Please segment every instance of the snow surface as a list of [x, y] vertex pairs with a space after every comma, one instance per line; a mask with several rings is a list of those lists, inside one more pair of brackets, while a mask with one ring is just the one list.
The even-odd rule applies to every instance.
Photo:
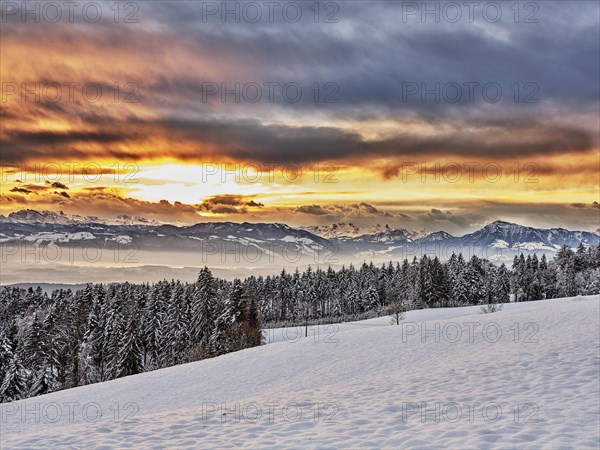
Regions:
[[231, 447], [362, 448], [600, 448], [600, 296], [592, 296], [508, 304], [499, 312], [483, 315], [474, 307], [410, 311], [401, 325], [390, 326], [388, 317], [312, 329], [308, 338], [295, 339], [298, 330], [292, 329], [286, 339], [277, 337], [282, 330], [267, 330], [271, 344], [202, 361], [2, 405], [0, 448], [222, 448]]
[[56, 242], [67, 243], [71, 241], [86, 240], [92, 240], [97, 238], [91, 233], [89, 232], [61, 233], [57, 232], [40, 232], [38, 233], [29, 235], [24, 238], [25, 242], [26, 241], [34, 242], [38, 244], [46, 241], [51, 242]]

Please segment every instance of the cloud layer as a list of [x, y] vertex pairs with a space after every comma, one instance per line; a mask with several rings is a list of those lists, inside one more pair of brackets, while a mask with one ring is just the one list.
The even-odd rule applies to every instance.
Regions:
[[[211, 2], [134, 2], [131, 8], [120, 5], [119, 16], [102, 4], [102, 18], [95, 23], [79, 9], [54, 21], [42, 2], [39, 22], [3, 5], [0, 75], [2, 79], [1, 114], [2, 166], [71, 161], [98, 163], [108, 173], [113, 164], [200, 164], [205, 162], [297, 164], [306, 169], [324, 161], [366, 174], [335, 186], [329, 197], [324, 190], [304, 200], [268, 202], [276, 187], [233, 194], [229, 185], [204, 193], [195, 201], [180, 201], [179, 217], [211, 215], [277, 214], [276, 205], [305, 217], [333, 219], [330, 205], [371, 205], [374, 209], [363, 207], [360, 213], [375, 220], [390, 188], [405, 189], [402, 179], [407, 163], [467, 162], [509, 164], [534, 163], [541, 182], [528, 187], [528, 198], [488, 182], [483, 192], [460, 186], [463, 207], [475, 211], [483, 198], [510, 206], [510, 214], [519, 215], [534, 203], [535, 191], [558, 196], [554, 204], [587, 205], [597, 199], [600, 97], [599, 3], [591, 1], [519, 4], [516, 11], [501, 3], [501, 16], [485, 5], [461, 8], [459, 21], [443, 2], [417, 2], [418, 11], [407, 10], [407, 2], [320, 2], [317, 16], [312, 2], [296, 2], [297, 7], [277, 6], [273, 11], [263, 2], [255, 2], [259, 9], [241, 2], [215, 2], [219, 10], [213, 11]], [[91, 191], [89, 186], [67, 188], [67, 183], [18, 183], [14, 177], [5, 179], [1, 197], [4, 207], [43, 201], [75, 203], [86, 196], [94, 203], [81, 206], [98, 210], [129, 199], [141, 208], [158, 202], [143, 197], [144, 183], [135, 191]], [[437, 204], [432, 190], [422, 204], [423, 216], [432, 226], [442, 219], [467, 228], [474, 220], [461, 218], [448, 196], [448, 184], [440, 187]], [[339, 201], [341, 191], [372, 192], [370, 196]], [[411, 198], [396, 198], [398, 203], [415, 201], [416, 191]], [[422, 15], [425, 7], [438, 13]]]

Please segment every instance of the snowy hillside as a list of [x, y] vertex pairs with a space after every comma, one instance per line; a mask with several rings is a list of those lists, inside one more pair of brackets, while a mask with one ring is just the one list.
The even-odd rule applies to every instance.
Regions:
[[238, 446], [253, 448], [312, 447], [343, 448], [377, 447], [394, 448], [598, 448], [600, 444], [600, 348], [599, 335], [600, 299], [598, 295], [505, 305], [503, 311], [481, 316], [478, 307], [410, 311], [401, 326], [390, 326], [387, 318], [311, 329], [308, 338], [295, 339], [299, 330], [287, 330], [287, 340], [280, 329], [265, 332], [273, 343], [203, 361], [0, 405], [1, 448], [117, 447], [122, 448], [220, 448]]

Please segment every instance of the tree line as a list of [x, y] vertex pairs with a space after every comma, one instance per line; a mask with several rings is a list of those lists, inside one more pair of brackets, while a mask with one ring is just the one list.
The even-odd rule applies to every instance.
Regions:
[[443, 262], [436, 257], [426, 256], [380, 266], [364, 263], [360, 267], [348, 266], [336, 271], [331, 268], [280, 273], [273, 276], [226, 280], [214, 277], [208, 268], [202, 268], [194, 284], [174, 280], [148, 284], [115, 283], [111, 284], [89, 284], [81, 290], [59, 289], [47, 295], [41, 289], [5, 287], [0, 290], [0, 402], [6, 402], [59, 390], [103, 381], [212, 357], [262, 344], [261, 328], [354, 320], [388, 314], [400, 300], [403, 310], [503, 303], [510, 300], [523, 301], [600, 293], [600, 246], [594, 247], [562, 248], [551, 261], [534, 255], [515, 257], [511, 269], [474, 256], [466, 261], [460, 253]]

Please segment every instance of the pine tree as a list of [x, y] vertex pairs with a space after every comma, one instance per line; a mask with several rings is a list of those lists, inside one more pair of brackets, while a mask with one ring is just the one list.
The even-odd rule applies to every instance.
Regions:
[[[0, 326], [0, 386], [2, 386], [8, 368], [14, 356], [10, 340], [5, 330]], [[4, 401], [0, 396], [0, 402]]]
[[246, 323], [244, 331], [246, 335], [246, 340], [249, 347], [260, 346], [263, 342], [263, 336], [261, 330], [260, 320], [259, 315], [257, 304], [253, 297], [248, 303], [246, 318]]
[[54, 334], [54, 315], [51, 309], [42, 324], [40, 332], [43, 337], [43, 341], [38, 349], [40, 364], [36, 369], [34, 374], [32, 386], [28, 396], [40, 395], [61, 389], [60, 374], [60, 367], [61, 365], [58, 353], [58, 347]]
[[166, 287], [166, 282], [161, 282], [152, 287], [148, 300], [145, 304], [142, 313], [141, 338], [143, 349], [143, 366], [145, 371], [153, 370], [160, 367], [160, 345], [162, 340], [163, 324], [165, 313], [163, 309], [163, 297]]
[[465, 281], [468, 287], [468, 303], [474, 305], [482, 304], [486, 302], [487, 294], [485, 287], [484, 271], [481, 260], [477, 256], [473, 255], [467, 266], [465, 273]]
[[36, 372], [42, 364], [41, 356], [42, 346], [42, 332], [40, 323], [37, 314], [34, 314], [33, 320], [29, 328], [27, 335], [25, 339], [25, 343], [22, 354], [24, 365], [33, 372]]
[[106, 346], [106, 336], [105, 332], [107, 327], [106, 298], [106, 293], [102, 285], [94, 287], [94, 293], [90, 310], [87, 321], [87, 326], [82, 341], [81, 348], [81, 352], [84, 368], [84, 373], [86, 384], [103, 381], [107, 363]]
[[200, 271], [197, 281], [192, 308], [192, 328], [191, 333], [194, 341], [203, 347], [208, 347], [210, 343], [210, 338], [213, 332], [212, 328], [216, 318], [215, 303], [215, 299], [217, 294], [216, 283], [209, 269], [206, 267]]
[[7, 336], [4, 336], [0, 342], [2, 358], [5, 364], [1, 368], [3, 372], [2, 377], [2, 382], [0, 385], [0, 403], [5, 402], [15, 401], [26, 397], [28, 389], [28, 374], [21, 361], [20, 357], [16, 351], [14, 342], [10, 342]]
[[188, 361], [189, 355], [187, 349], [189, 340], [188, 329], [187, 305], [185, 295], [185, 289], [182, 283], [178, 281], [173, 284], [169, 301], [166, 309], [167, 313], [164, 325], [164, 332], [162, 333], [161, 351], [162, 349], [161, 365], [164, 367]]
[[508, 303], [510, 300], [510, 274], [505, 265], [501, 263], [501, 265], [495, 273], [492, 285], [492, 298], [495, 303]]
[[243, 287], [239, 279], [235, 279], [232, 286], [229, 294], [223, 305], [223, 309], [221, 314], [217, 319], [215, 323], [215, 327], [211, 336], [211, 344], [215, 353], [220, 354], [232, 351], [232, 336], [230, 331], [233, 326], [238, 320], [243, 313], [244, 305], [244, 294]]
[[119, 355], [121, 339], [125, 331], [125, 321], [124, 312], [125, 298], [119, 288], [113, 285], [109, 290], [107, 302], [106, 323], [103, 340], [104, 342], [104, 359], [106, 363], [103, 374], [102, 381], [110, 380], [116, 378], [120, 370], [119, 361]]
[[462, 255], [463, 254], [459, 254], [453, 267], [451, 275], [452, 290], [451, 288], [452, 296], [452, 301], [454, 306], [463, 306], [468, 305], [470, 300], [469, 283], [467, 276], [467, 267]]
[[129, 318], [128, 323], [120, 340], [119, 350], [117, 354], [116, 371], [116, 376], [119, 377], [141, 373], [143, 369], [141, 349], [141, 342], [137, 318], [135, 314], [131, 314]]

